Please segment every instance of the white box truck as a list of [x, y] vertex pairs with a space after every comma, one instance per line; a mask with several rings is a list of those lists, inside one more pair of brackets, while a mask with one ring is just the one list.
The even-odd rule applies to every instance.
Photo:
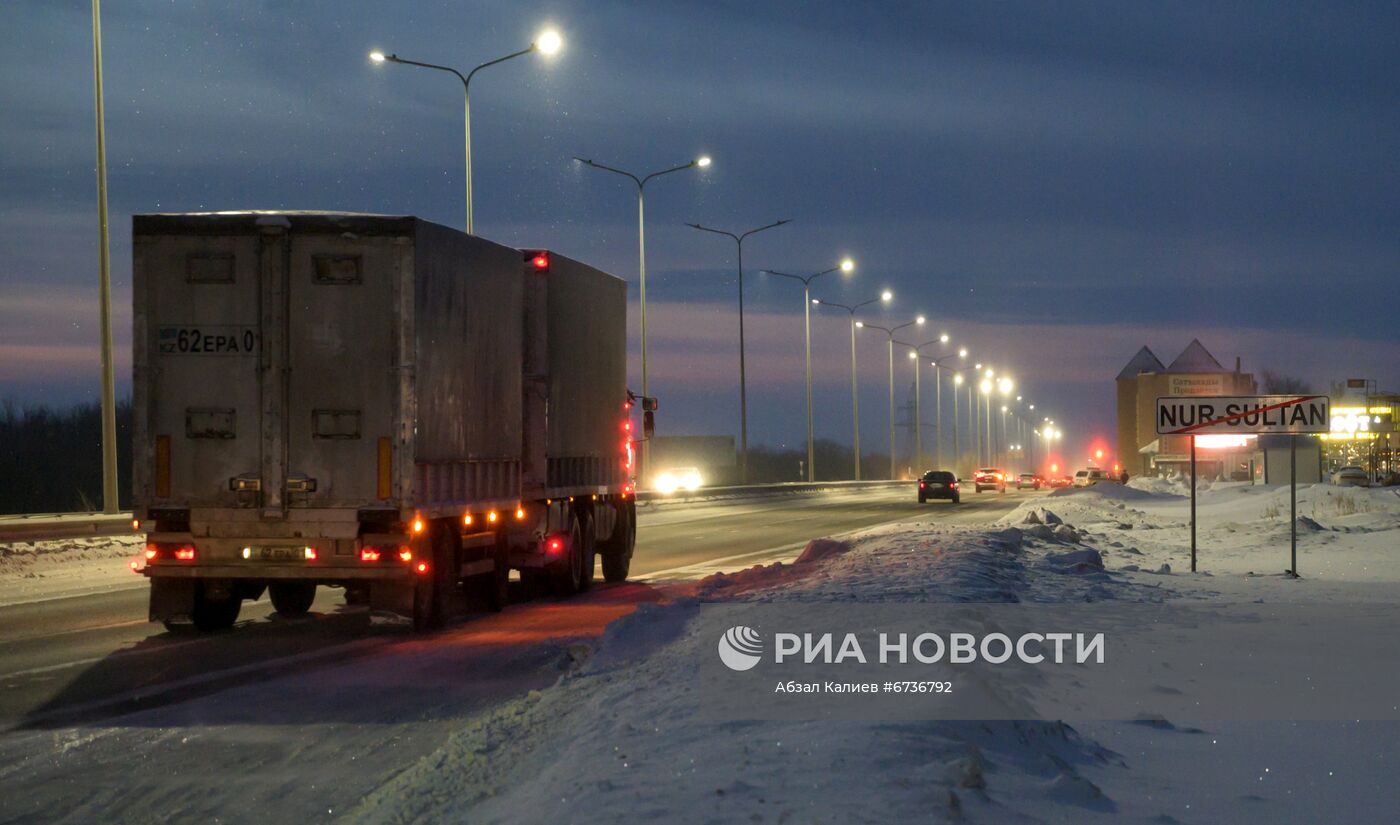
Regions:
[[527, 589], [569, 594], [589, 588], [599, 556], [607, 581], [625, 580], [635, 541], [631, 400], [625, 383], [626, 287], [622, 280], [547, 250], [517, 250], [413, 217], [321, 212], [243, 212], [135, 215], [133, 222], [134, 513], [147, 537], [141, 572], [151, 580], [150, 620], [217, 631], [235, 623], [242, 601], [268, 594], [276, 610], [290, 616], [308, 611], [319, 585], [344, 588], [347, 601], [409, 616], [418, 630], [436, 627], [465, 597], [502, 607], [511, 568], [519, 571]]

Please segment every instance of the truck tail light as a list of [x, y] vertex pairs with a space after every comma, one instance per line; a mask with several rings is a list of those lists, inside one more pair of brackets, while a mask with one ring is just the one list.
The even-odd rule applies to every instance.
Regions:
[[156, 544], [147, 544], [144, 551], [145, 558], [148, 560], [152, 560], [156, 558], [159, 552]]
[[547, 541], [547, 552], [550, 554], [556, 554], [561, 553], [564, 545], [562, 538], [555, 536], [557, 537], [550, 537]]
[[416, 565], [415, 569], [418, 574], [425, 574], [428, 572], [429, 566], [426, 561], [421, 561]]
[[413, 557], [412, 551], [408, 546], [399, 547], [398, 556], [401, 562], [407, 563], [412, 561]]
[[182, 545], [175, 550], [174, 557], [180, 561], [191, 561], [195, 559], [196, 555], [196, 551], [194, 545]]
[[316, 548], [308, 546], [304, 548], [304, 559], [310, 561], [314, 561], [318, 559], [318, 552]]
[[363, 547], [360, 552], [360, 562], [379, 562], [381, 555], [380, 548], [372, 547]]

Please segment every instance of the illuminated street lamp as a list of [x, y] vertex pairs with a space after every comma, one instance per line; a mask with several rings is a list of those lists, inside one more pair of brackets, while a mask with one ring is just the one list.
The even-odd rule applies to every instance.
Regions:
[[465, 75], [452, 67], [410, 60], [376, 50], [369, 54], [370, 60], [378, 65], [387, 62], [419, 67], [451, 73], [461, 81], [464, 93], [464, 130], [466, 209], [466, 233], [474, 234], [470, 102], [470, 82], [479, 70], [534, 52], [547, 56], [555, 55], [562, 46], [562, 38], [556, 30], [545, 30], [539, 34], [527, 48], [478, 65]]
[[808, 483], [814, 481], [814, 441], [812, 395], [812, 381], [810, 321], [810, 308], [814, 302], [810, 296], [810, 286], [813, 281], [822, 276], [839, 271], [846, 275], [854, 271], [855, 264], [850, 258], [844, 258], [838, 266], [806, 276], [802, 276], [770, 270], [760, 270], [764, 273], [799, 281], [804, 286], [804, 312], [806, 363], [807, 464], [806, 469]]
[[863, 325], [854, 318], [855, 312], [861, 308], [879, 302], [889, 303], [893, 296], [892, 291], [884, 290], [878, 299], [871, 299], [851, 306], [813, 298], [813, 304], [838, 308], [848, 311], [850, 318], [851, 376], [853, 427], [854, 479], [861, 480], [861, 453], [859, 439], [858, 401], [858, 387], [856, 367], [856, 343], [855, 330]]
[[[639, 299], [642, 396], [649, 396], [648, 370], [645, 247], [644, 192], [646, 184], [654, 179], [668, 174], [693, 168], [707, 168], [711, 163], [709, 156], [701, 156], [686, 163], [641, 176], [616, 168], [597, 163], [590, 159], [574, 157], [575, 161], [590, 167], [622, 176], [632, 181], [637, 188], [639, 247]], [[644, 440], [642, 444], [641, 465], [644, 480], [649, 469], [649, 440]]]
[[740, 473], [741, 483], [748, 483], [748, 471], [747, 414], [744, 303], [743, 241], [750, 236], [789, 223], [791, 220], [784, 219], [741, 233], [734, 233], [708, 227], [695, 223], [687, 224], [695, 229], [729, 237], [736, 242], [737, 252], [739, 311], [740, 396], [741, 406], [741, 436]]
[[897, 477], [894, 432], [894, 360], [893, 355], [894, 335], [897, 331], [912, 326], [924, 324], [926, 320], [924, 316], [920, 315], [913, 321], [890, 328], [873, 325], [857, 325], [883, 331], [887, 334], [889, 371], [889, 429], [888, 433], [890, 456], [890, 476], [892, 480]]

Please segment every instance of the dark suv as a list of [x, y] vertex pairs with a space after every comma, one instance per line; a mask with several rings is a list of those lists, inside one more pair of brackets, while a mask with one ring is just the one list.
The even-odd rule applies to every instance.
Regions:
[[959, 484], [955, 475], [949, 471], [927, 471], [918, 482], [918, 503], [924, 503], [929, 499], [949, 499], [955, 504], [960, 502]]

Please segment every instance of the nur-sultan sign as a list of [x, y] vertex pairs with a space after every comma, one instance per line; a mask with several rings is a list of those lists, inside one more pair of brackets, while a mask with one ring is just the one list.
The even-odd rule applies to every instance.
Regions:
[[1161, 435], [1255, 434], [1273, 433], [1298, 435], [1329, 432], [1329, 401], [1326, 396], [1266, 395], [1262, 396], [1171, 396], [1157, 398], [1156, 432]]

